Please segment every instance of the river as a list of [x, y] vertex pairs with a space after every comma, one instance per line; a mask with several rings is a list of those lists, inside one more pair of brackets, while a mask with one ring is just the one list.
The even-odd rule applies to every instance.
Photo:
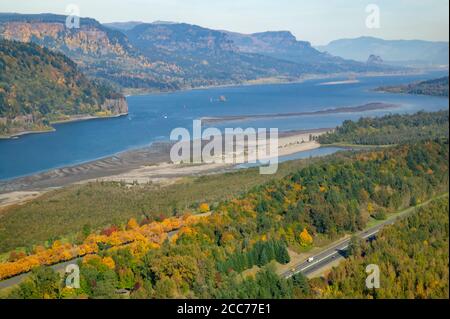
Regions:
[[396, 108], [350, 113], [317, 114], [285, 118], [263, 119], [214, 124], [220, 128], [229, 127], [279, 128], [280, 131], [335, 127], [347, 119], [357, 119], [362, 116], [376, 116], [394, 112], [403, 113], [412, 113], [420, 110], [435, 111], [448, 108], [448, 98], [381, 93], [372, 90], [378, 86], [402, 84], [442, 76], [448, 72], [436, 72], [419, 75], [399, 76], [365, 77], [358, 78], [359, 82], [330, 85], [319, 85], [324, 82], [346, 80], [342, 78], [322, 80], [312, 80], [300, 83], [226, 87], [127, 97], [130, 115], [124, 117], [76, 122], [55, 125], [56, 131], [47, 133], [25, 135], [16, 139], [0, 140], [0, 180], [6, 180], [52, 169], [81, 163], [105, 157], [123, 151], [146, 146], [155, 141], [169, 139], [170, 133], [176, 127], [192, 128], [192, 120], [204, 117], [213, 117], [258, 114], [274, 114], [300, 112], [313, 112], [335, 108], [357, 106], [377, 102], [396, 104]]

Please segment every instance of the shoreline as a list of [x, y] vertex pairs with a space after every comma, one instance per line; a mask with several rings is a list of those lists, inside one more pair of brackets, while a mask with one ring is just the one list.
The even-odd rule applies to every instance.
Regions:
[[[206, 90], [218, 88], [226, 88], [241, 87], [263, 85], [290, 84], [299, 84], [311, 80], [324, 80], [337, 77], [360, 77], [405, 76], [427, 74], [427, 70], [417, 69], [413, 69], [409, 71], [387, 72], [369, 72], [361, 73], [347, 72], [328, 74], [307, 74], [297, 79], [287, 80], [284, 78], [263, 78], [252, 80], [248, 80], [241, 83], [235, 83], [216, 85], [202, 86], [187, 88], [182, 88], [173, 90], [161, 91], [148, 89], [138, 90], [130, 90], [124, 89], [122, 92], [126, 98], [135, 96], [150, 95], [169, 94], [179, 92], [185, 92], [199, 90]], [[62, 124], [74, 122], [106, 118], [104, 119], [120, 117], [128, 115], [128, 112], [115, 115], [107, 116], [92, 116], [88, 115], [84, 117], [57, 121], [51, 121], [50, 124]], [[53, 132], [57, 129], [51, 130], [25, 131], [7, 135], [0, 135], [0, 140], [7, 140], [26, 135]], [[320, 83], [317, 85], [332, 85], [357, 83], [361, 81], [356, 79], [354, 80], [346, 80], [330, 82]]]
[[[328, 74], [307, 74], [297, 79], [288, 80], [281, 78], [263, 78], [252, 80], [248, 80], [241, 83], [234, 83], [218, 85], [202, 86], [197, 87], [174, 89], [176, 90], [161, 91], [146, 89], [140, 90], [130, 90], [124, 89], [123, 93], [126, 98], [135, 96], [150, 95], [169, 94], [179, 92], [185, 92], [199, 90], [206, 90], [220, 88], [244, 87], [248, 86], [286, 84], [299, 84], [311, 80], [323, 80], [338, 77], [348, 77], [352, 76], [365, 77], [373, 77], [392, 76], [413, 75], [426, 74], [425, 70], [414, 69], [408, 72], [401, 71], [397, 72], [370, 72], [360, 73], [348, 72]], [[76, 118], [64, 120], [51, 121], [50, 124], [62, 124], [83, 121], [106, 118], [105, 119], [120, 117], [128, 115], [128, 112], [115, 115], [107, 116], [97, 116], [87, 115]], [[26, 131], [16, 133], [8, 135], [0, 135], [0, 140], [7, 140], [30, 134], [49, 133], [57, 130], [53, 128], [48, 130]], [[356, 79], [354, 80], [347, 80], [321, 83], [317, 85], [330, 85], [358, 83], [360, 81]]]
[[328, 74], [307, 74], [302, 77], [289, 80], [281, 77], [279, 78], [264, 78], [249, 80], [239, 83], [235, 83], [212, 85], [207, 85], [203, 86], [182, 88], [164, 91], [160, 91], [148, 89], [138, 90], [129, 90], [125, 89], [122, 93], [127, 97], [134, 96], [151, 95], [168, 94], [180, 92], [186, 92], [198, 90], [206, 90], [220, 88], [225, 88], [242, 87], [264, 85], [291, 84], [298, 84], [313, 80], [324, 80], [339, 77], [348, 77], [352, 76], [363, 77], [380, 77], [387, 76], [391, 77], [400, 76], [407, 76], [425, 74], [427, 70], [420, 70], [414, 69], [409, 72], [402, 71], [396, 72], [365, 72], [363, 73], [347, 72]]
[[[54, 125], [70, 123], [77, 122], [93, 120], [98, 119], [107, 119], [116, 118], [129, 115], [127, 113], [122, 113], [118, 114], [114, 114], [109, 116], [101, 116], [87, 115], [77, 116], [62, 120], [50, 121], [50, 125]], [[43, 130], [31, 130], [23, 131], [15, 133], [8, 135], [0, 135], [0, 140], [7, 140], [17, 138], [23, 136], [32, 134], [51, 133], [57, 130], [53, 126], [49, 126], [49, 129]]]
[[[12, 179], [0, 182], [0, 207], [10, 204], [19, 204], [27, 199], [32, 199], [36, 197], [36, 192], [42, 194], [51, 190], [71, 185], [99, 181], [123, 182], [127, 184], [158, 183], [164, 185], [172, 183], [183, 177], [233, 170], [235, 165], [222, 163], [214, 164], [175, 164], [170, 162], [170, 156], [171, 142], [155, 142], [149, 146], [119, 153], [100, 159], [76, 165], [63, 167], [27, 176]], [[296, 131], [280, 132], [278, 156], [284, 156], [321, 147], [318, 142], [309, 140], [310, 134], [317, 136], [333, 130], [327, 128]], [[238, 160], [242, 154], [236, 154]]]
[[317, 84], [319, 86], [325, 86], [336, 85], [353, 84], [360, 83], [360, 81], [356, 79], [352, 80], [348, 80], [338, 81], [325, 82]]
[[29, 135], [32, 134], [36, 134], [51, 133], [57, 130], [52, 127], [48, 128], [50, 129], [42, 130], [29, 130], [16, 133], [9, 135], [0, 135], [0, 140], [8, 140], [18, 138], [21, 136]]
[[118, 114], [114, 114], [106, 116], [84, 115], [86, 116], [75, 117], [63, 120], [51, 121], [50, 124], [62, 124], [76, 122], [93, 120], [98, 119], [107, 119], [116, 118], [129, 115], [127, 114], [129, 113], [120, 113]]
[[207, 117], [200, 118], [206, 124], [214, 123], [223, 122], [229, 122], [249, 120], [269, 119], [279, 119], [284, 118], [305, 116], [316, 115], [333, 114], [342, 113], [354, 113], [368, 111], [379, 110], [399, 107], [401, 105], [388, 103], [378, 102], [374, 102], [372, 103], [350, 107], [340, 107], [310, 112], [283, 113], [267, 114], [240, 115], [236, 116]]

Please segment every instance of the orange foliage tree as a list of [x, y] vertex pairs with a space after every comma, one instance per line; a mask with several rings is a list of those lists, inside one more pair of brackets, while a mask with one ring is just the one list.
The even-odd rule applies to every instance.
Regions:
[[300, 234], [300, 244], [303, 246], [308, 246], [312, 244], [313, 240], [312, 236], [308, 233], [307, 229], [305, 228]]

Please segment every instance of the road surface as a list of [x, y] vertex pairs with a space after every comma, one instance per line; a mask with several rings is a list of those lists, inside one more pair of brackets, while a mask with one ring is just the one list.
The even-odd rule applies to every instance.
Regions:
[[[289, 278], [300, 272], [304, 275], [307, 276], [315, 272], [332, 263], [338, 259], [346, 256], [345, 252], [349, 246], [351, 238], [342, 240], [335, 243], [330, 247], [313, 256], [314, 260], [310, 262], [306, 260], [298, 264], [290, 270], [281, 274], [285, 278]], [[418, 206], [409, 208], [400, 213], [396, 214], [395, 217], [389, 219], [375, 226], [356, 234], [361, 238], [367, 240], [373, 239], [382, 228], [386, 226], [394, 223], [400, 218], [415, 211], [420, 206], [428, 204], [428, 202]]]

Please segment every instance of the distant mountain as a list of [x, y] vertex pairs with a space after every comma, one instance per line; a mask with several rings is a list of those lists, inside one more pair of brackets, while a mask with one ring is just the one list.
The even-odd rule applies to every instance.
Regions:
[[177, 22], [167, 21], [158, 20], [153, 22], [151, 23], [153, 24], [178, 24]]
[[382, 91], [392, 93], [397, 93], [412, 94], [423, 95], [440, 96], [449, 97], [449, 76], [445, 76], [445, 77], [414, 83], [403, 85], [396, 86], [382, 87], [377, 88], [377, 91]]
[[311, 46], [310, 42], [302, 41], [298, 41], [294, 35], [288, 31], [280, 31], [276, 32], [270, 31], [269, 32], [246, 34], [227, 32], [230, 38], [242, 52], [261, 54], [267, 55], [275, 58], [289, 61], [304, 65], [309, 65], [314, 71], [319, 73], [352, 72], [380, 71], [380, 68], [375, 66], [368, 66], [364, 63], [344, 59], [321, 52]]
[[34, 14], [30, 15], [14, 14], [0, 14], [0, 37], [23, 42], [34, 42], [48, 48], [62, 52], [72, 59], [89, 75], [105, 79], [125, 87], [153, 87], [159, 89], [170, 89], [176, 87], [176, 75], [179, 71], [175, 65], [169, 65], [160, 61], [150, 61], [139, 53], [129, 42], [126, 36], [121, 32], [105, 27], [94, 19], [80, 18], [80, 28], [68, 29], [65, 24], [66, 16], [50, 14]]
[[193, 86], [204, 85], [211, 85], [241, 82], [260, 78], [277, 77], [297, 78], [306, 72], [313, 72], [312, 68], [306, 69], [294, 63], [259, 54], [241, 52], [226, 33], [183, 23], [179, 24], [153, 24], [141, 24], [130, 30], [125, 32], [133, 46], [140, 50], [149, 60], [159, 60], [169, 64], [174, 64], [180, 67], [187, 79], [191, 81]]
[[359, 61], [366, 61], [370, 55], [377, 55], [382, 57], [386, 63], [393, 63], [425, 65], [448, 65], [449, 57], [449, 46], [448, 42], [435, 42], [416, 40], [387, 40], [371, 37], [360, 37], [353, 39], [344, 39], [333, 41], [325, 46], [317, 46], [318, 50], [342, 57], [347, 59], [351, 59]]
[[132, 45], [151, 60], [163, 61], [168, 64], [174, 64], [180, 67], [187, 76], [194, 81], [193, 85], [211, 85], [252, 80], [261, 78], [282, 77], [286, 79], [294, 79], [306, 74], [326, 74], [344, 72], [355, 72], [382, 71], [392, 69], [388, 66], [370, 65], [354, 61], [347, 60], [322, 53], [313, 48], [308, 42], [298, 40], [289, 32], [268, 32], [249, 35], [208, 29], [199, 26], [182, 23], [167, 23], [153, 24], [141, 24], [125, 32]]
[[76, 64], [67, 57], [60, 53], [56, 53], [32, 43], [24, 43], [0, 39], [0, 135], [12, 134], [26, 130], [36, 130], [49, 128], [50, 121], [63, 120], [69, 119], [74, 116], [85, 115], [108, 116], [120, 114], [128, 112], [128, 108], [124, 97], [116, 92], [109, 86], [99, 82], [90, 80], [79, 71]]
[[111, 29], [122, 31], [126, 31], [131, 29], [138, 25], [143, 23], [144, 22], [134, 21], [130, 21], [128, 22], [119, 22], [103, 23], [103, 26], [107, 27]]
[[80, 69], [89, 76], [104, 79], [118, 87], [159, 91], [166, 91], [187, 88], [243, 83], [251, 81], [294, 81], [306, 75], [358, 72], [396, 71], [387, 64], [370, 64], [347, 60], [317, 51], [307, 42], [298, 40], [289, 32], [268, 32], [246, 35], [209, 29], [190, 24], [158, 21], [153, 23], [129, 22], [112, 23], [103, 25], [94, 19], [80, 18], [80, 28], [70, 29], [65, 26], [66, 16], [50, 14], [0, 14], [0, 38], [35, 43], [65, 54], [79, 65]]

